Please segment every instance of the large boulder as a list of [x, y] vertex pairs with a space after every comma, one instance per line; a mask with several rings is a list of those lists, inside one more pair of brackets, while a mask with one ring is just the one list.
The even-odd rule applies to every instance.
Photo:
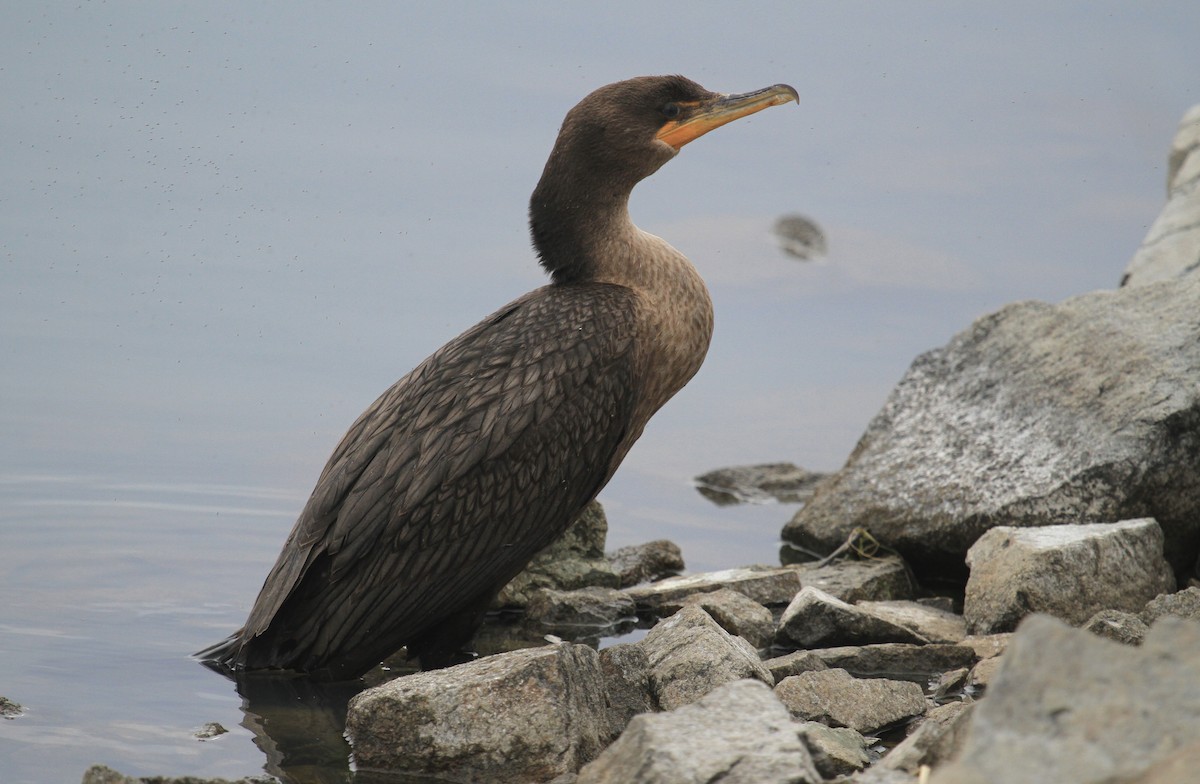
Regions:
[[581, 770], [576, 784], [686, 784], [720, 781], [724, 784], [818, 784], [822, 781], [785, 708], [766, 685], [753, 680], [740, 680], [722, 686], [698, 702], [667, 713], [637, 715], [617, 741]]
[[1168, 202], [1149, 230], [1139, 249], [1126, 269], [1121, 282], [1121, 286], [1137, 286], [1196, 273], [1200, 268], [1200, 105], [1195, 105], [1185, 114], [1171, 146], [1168, 162], [1167, 186]]
[[516, 784], [545, 780], [574, 771], [595, 756], [611, 736], [604, 678], [597, 653], [588, 646], [565, 644], [496, 655], [454, 667], [409, 675], [366, 690], [350, 700], [346, 723], [358, 769], [391, 771], [430, 776], [450, 776]]
[[958, 763], [934, 774], [936, 784], [1055, 782], [1059, 784], [1095, 784], [1131, 780], [1195, 741], [1200, 723], [1200, 624], [1169, 617], [1154, 623], [1141, 647], [1124, 646], [1071, 627], [1047, 616], [1034, 615], [1024, 621], [1013, 638], [987, 696], [974, 708]]
[[1167, 557], [1178, 573], [1192, 569], [1200, 546], [1200, 300], [1200, 274], [1165, 282], [1083, 295], [1054, 306], [1033, 301], [1015, 304], [982, 318], [944, 347], [918, 357], [867, 429], [845, 466], [818, 487], [814, 496], [783, 529], [784, 538], [807, 550], [832, 551], [858, 526], [900, 551], [918, 574], [962, 574], [965, 552], [987, 529], [1002, 525], [1025, 527], [1155, 516], [1165, 532]]

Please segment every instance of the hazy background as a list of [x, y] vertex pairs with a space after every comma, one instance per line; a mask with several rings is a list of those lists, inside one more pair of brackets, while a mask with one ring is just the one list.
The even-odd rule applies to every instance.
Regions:
[[[672, 537], [694, 570], [773, 561], [786, 506], [713, 508], [693, 491], [690, 477], [722, 465], [780, 460], [835, 470], [914, 356], [941, 344], [980, 315], [1020, 298], [1054, 300], [1113, 285], [1164, 201], [1166, 147], [1185, 108], [1200, 100], [1200, 4], [1180, 3], [787, 3], [739, 7], [700, 3], [465, 5], [274, 3], [7, 3], [0, 38], [0, 634], [0, 694], [26, 705], [27, 715], [0, 723], [0, 766], [7, 782], [76, 780], [90, 762], [106, 762], [128, 774], [248, 775], [262, 763], [240, 721], [232, 686], [185, 657], [238, 626], [327, 456], [348, 425], [383, 389], [449, 338], [543, 280], [529, 249], [525, 207], [564, 112], [595, 86], [638, 74], [680, 73], [729, 93], [788, 81], [802, 102], [764, 112], [699, 140], [634, 193], [634, 220], [687, 253], [711, 284], [718, 326], [705, 369], [654, 421], [602, 497], [610, 514], [610, 546]], [[782, 254], [769, 232], [776, 217], [796, 211], [822, 224], [831, 248], [824, 264], [802, 264]], [[205, 744], [188, 734], [208, 720], [235, 731]]]

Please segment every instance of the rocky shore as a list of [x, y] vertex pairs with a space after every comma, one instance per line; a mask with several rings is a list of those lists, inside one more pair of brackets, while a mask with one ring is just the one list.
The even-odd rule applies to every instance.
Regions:
[[[1169, 154], [1168, 203], [1115, 290], [1085, 294], [1057, 305], [1018, 303], [981, 318], [942, 347], [916, 359], [841, 470], [821, 479], [780, 466], [706, 475], [700, 486], [733, 502], [786, 491], [808, 499], [783, 530], [785, 564], [667, 577], [684, 566], [679, 549], [663, 541], [604, 555], [604, 517], [597, 507], [500, 597], [504, 608], [519, 608], [532, 637], [546, 642], [443, 670], [406, 675], [369, 687], [349, 699], [344, 720], [360, 781], [561, 784], [721, 782], [725, 784], [1062, 783], [1163, 784], [1194, 781], [1200, 768], [1200, 424], [1200, 112], [1200, 105], [1187, 112]], [[558, 640], [599, 639], [638, 620], [649, 630], [639, 639], [602, 648]], [[84, 784], [124, 784], [137, 781], [97, 765], [84, 775]], [[797, 484], [781, 490], [780, 472]]]

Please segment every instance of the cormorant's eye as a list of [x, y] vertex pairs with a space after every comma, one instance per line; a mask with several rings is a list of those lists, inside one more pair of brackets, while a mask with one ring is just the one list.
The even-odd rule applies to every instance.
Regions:
[[681, 110], [678, 104], [674, 102], [668, 102], [661, 107], [661, 114], [668, 119], [674, 119], [679, 115]]

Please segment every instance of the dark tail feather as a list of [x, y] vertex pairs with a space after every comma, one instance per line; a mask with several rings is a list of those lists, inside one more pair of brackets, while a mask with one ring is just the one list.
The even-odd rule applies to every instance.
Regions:
[[207, 666], [212, 669], [227, 675], [232, 673], [237, 667], [242, 647], [241, 630], [227, 638], [194, 654], [194, 656]]

